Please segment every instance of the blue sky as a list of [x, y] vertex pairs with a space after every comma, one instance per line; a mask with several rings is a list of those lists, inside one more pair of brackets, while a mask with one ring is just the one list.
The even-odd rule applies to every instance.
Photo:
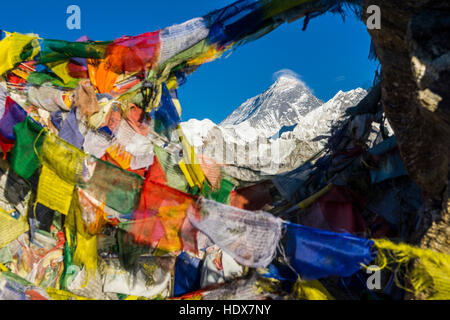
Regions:
[[[370, 38], [364, 24], [349, 15], [343, 23], [339, 15], [327, 14], [311, 21], [306, 31], [302, 31], [303, 21], [283, 25], [263, 38], [239, 48], [229, 56], [201, 66], [178, 91], [183, 111], [182, 120], [208, 118], [217, 123], [221, 121], [243, 102], [267, 89], [273, 83], [275, 72], [284, 69], [290, 69], [299, 75], [317, 97], [325, 101], [331, 98], [340, 90], [346, 91], [359, 87], [367, 88], [371, 85], [378, 63], [368, 59], [370, 44]], [[87, 1], [74, 0], [68, 1], [21, 1], [2, 1], [0, 15], [0, 29], [25, 33], [34, 32], [45, 38], [61, 39], [73, 41], [85, 34], [94, 40], [109, 40], [125, 35], [136, 35], [144, 32], [156, 30], [200, 16], [235, 1], [223, 0], [120, 1], [91, 0]], [[81, 30], [70, 30], [66, 28], [67, 6], [77, 4], [81, 9]]]

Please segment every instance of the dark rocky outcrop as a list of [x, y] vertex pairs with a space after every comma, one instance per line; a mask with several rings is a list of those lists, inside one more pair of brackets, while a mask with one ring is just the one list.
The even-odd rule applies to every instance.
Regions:
[[[382, 67], [381, 100], [386, 115], [395, 133], [401, 154], [409, 174], [429, 197], [430, 209], [423, 213], [423, 222], [412, 238], [422, 246], [435, 249], [442, 252], [450, 253], [449, 199], [448, 194], [450, 154], [450, 2], [429, 0], [404, 0], [400, 1], [384, 0], [363, 0], [363, 13], [369, 5], [378, 5], [381, 9], [381, 30], [369, 30], [377, 55]], [[363, 18], [367, 20], [367, 13]]]

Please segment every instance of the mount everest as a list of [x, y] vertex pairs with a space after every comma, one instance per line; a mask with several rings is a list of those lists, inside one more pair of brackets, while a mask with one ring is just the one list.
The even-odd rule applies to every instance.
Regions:
[[364, 98], [367, 93], [364, 89], [359, 88], [345, 92], [340, 91], [331, 99], [325, 103], [314, 96], [304, 83], [295, 76], [287, 75], [281, 75], [272, 86], [262, 93], [246, 101], [218, 125], [208, 119], [199, 120], [193, 119], [181, 123], [181, 127], [187, 138], [198, 154], [203, 154], [214, 159], [217, 163], [228, 164], [233, 167], [244, 168], [270, 175], [292, 170], [307, 160], [323, 148], [325, 140], [319, 141], [312, 141], [317, 137], [327, 135], [333, 122], [340, 119], [344, 114], [346, 109], [355, 105]]

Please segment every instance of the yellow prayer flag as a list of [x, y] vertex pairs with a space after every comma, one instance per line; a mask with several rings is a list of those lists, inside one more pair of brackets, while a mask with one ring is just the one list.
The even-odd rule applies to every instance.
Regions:
[[32, 60], [37, 53], [38, 53], [40, 49], [39, 44], [37, 40], [37, 36], [33, 35], [25, 35], [17, 33], [12, 33], [6, 32], [6, 37], [0, 41], [0, 75], [15, 67], [16, 64], [22, 62], [21, 55], [26, 45], [32, 41], [32, 51], [31, 55], [26, 60]]
[[62, 179], [68, 183], [73, 184], [77, 184], [80, 180], [81, 175], [84, 167], [84, 160], [87, 155], [82, 151], [54, 134], [46, 134], [41, 151], [43, 161], [45, 166], [56, 174]]
[[117, 144], [112, 145], [106, 149], [106, 153], [108, 153], [114, 161], [115, 161], [119, 164], [121, 168], [126, 170], [130, 168], [131, 158], [132, 160], [132, 155], [125, 150], [125, 147], [122, 146]]
[[178, 163], [181, 170], [185, 176], [188, 183], [190, 187], [194, 187], [194, 185], [195, 185], [193, 180], [185, 163], [184, 160], [180, 160], [179, 163]]
[[[450, 300], [450, 255], [429, 249], [425, 249], [417, 247], [404, 243], [395, 243], [385, 239], [372, 239], [374, 242], [374, 246], [377, 250], [378, 254], [374, 264], [381, 269], [387, 268], [395, 273], [394, 281], [397, 286], [416, 295], [421, 294], [428, 300]], [[398, 273], [401, 273], [407, 285], [399, 281]], [[414, 261], [413, 265], [410, 264]]]
[[17, 238], [22, 234], [29, 230], [29, 226], [25, 218], [21, 216], [18, 221], [8, 214], [0, 211], [0, 248], [5, 246]]
[[123, 300], [150, 300], [149, 298], [132, 295], [130, 295], [128, 296]]
[[[180, 126], [178, 125], [177, 129], [183, 149], [183, 157], [184, 159], [179, 162], [179, 166], [185, 175], [188, 182], [191, 186], [196, 185], [200, 187], [202, 186], [206, 178], [195, 154], [194, 147], [190, 145], [183, 132]], [[190, 180], [192, 181], [192, 185], [189, 181]]]
[[43, 165], [41, 173], [39, 180], [37, 194], [37, 202], [49, 208], [57, 211], [65, 215], [68, 213], [72, 200], [74, 189], [74, 184], [67, 183], [63, 180], [55, 173], [45, 165]]
[[47, 65], [62, 81], [65, 85], [69, 84], [71, 82], [78, 81], [80, 80], [75, 78], [71, 77], [67, 68], [69, 61], [65, 61], [63, 62], [59, 62], [47, 63]]
[[79, 300], [96, 300], [94, 299], [88, 298], [76, 295], [70, 292], [53, 288], [49, 286], [46, 290], [49, 296], [54, 300], [74, 300], [72, 299]]
[[172, 98], [172, 102], [173, 102], [177, 110], [179, 116], [181, 117], [182, 109], [181, 110], [181, 105], [178, 99], [174, 98]]
[[298, 279], [295, 285], [294, 289], [299, 299], [312, 300], [335, 300], [334, 298], [322, 284], [318, 280], [304, 281]]
[[8, 270], [8, 268], [1, 263], [0, 264], [0, 271], [3, 272], [7, 272]]

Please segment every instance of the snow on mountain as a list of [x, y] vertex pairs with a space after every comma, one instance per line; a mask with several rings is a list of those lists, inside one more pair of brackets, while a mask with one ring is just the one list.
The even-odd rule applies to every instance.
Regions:
[[195, 119], [191, 119], [181, 123], [181, 127], [187, 138], [190, 144], [196, 147], [203, 145], [204, 142], [207, 137], [211, 129], [218, 125], [208, 119], [199, 120]]
[[364, 98], [367, 93], [367, 91], [361, 88], [359, 88], [346, 92], [340, 91], [330, 100], [319, 107], [313, 110], [300, 120], [295, 128], [292, 132], [295, 137], [301, 140], [310, 141], [318, 136], [327, 134], [333, 122], [340, 119], [344, 116], [346, 109], [355, 105]]
[[220, 163], [257, 170], [269, 174], [273, 174], [294, 169], [320, 150], [323, 146], [324, 141], [311, 141], [316, 137], [328, 134], [332, 123], [344, 116], [346, 109], [357, 104], [368, 93], [363, 89], [359, 88], [346, 92], [340, 91], [331, 99], [325, 103], [316, 98], [301, 80], [289, 75], [283, 75], [267, 90], [261, 94], [246, 101], [218, 125], [207, 119], [200, 120], [194, 119], [181, 123], [181, 127], [190, 143], [196, 148], [197, 152], [210, 156]]
[[290, 75], [282, 75], [277, 80], [270, 88], [261, 94], [246, 101], [232, 113], [225, 120], [220, 123], [222, 127], [239, 126], [243, 129], [250, 127], [256, 129], [267, 137], [269, 137], [276, 133], [284, 126], [291, 126], [297, 123], [300, 119], [311, 111], [323, 104], [323, 102], [315, 97], [302, 81], [295, 77]]

